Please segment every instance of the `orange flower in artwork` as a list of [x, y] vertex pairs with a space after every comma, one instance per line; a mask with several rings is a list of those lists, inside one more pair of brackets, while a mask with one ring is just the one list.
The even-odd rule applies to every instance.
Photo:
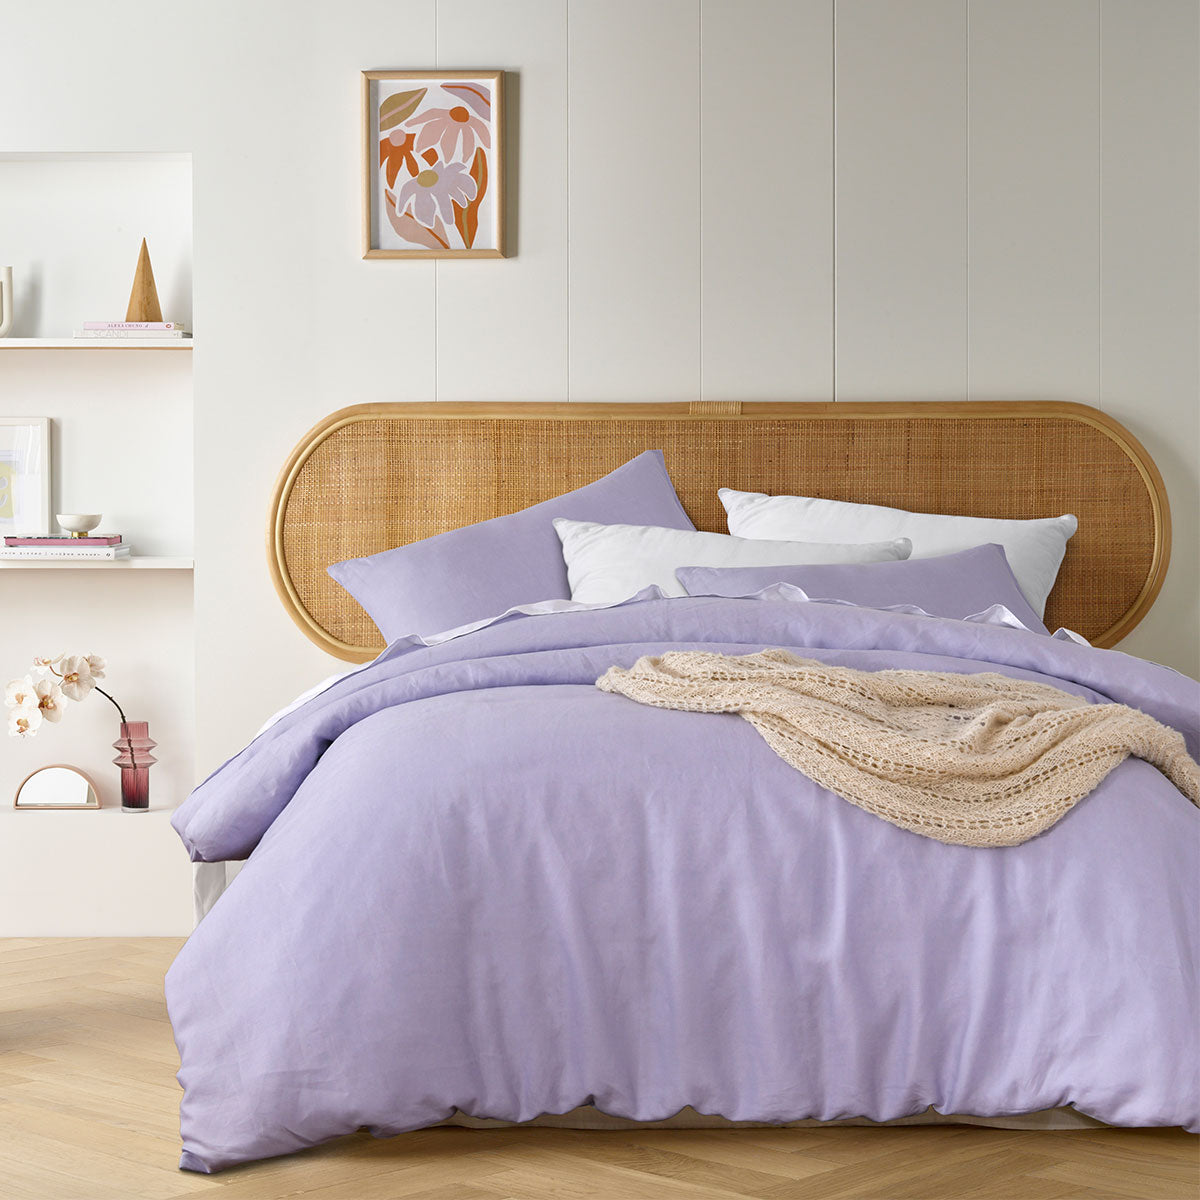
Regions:
[[394, 130], [389, 134], [381, 138], [379, 145], [380, 157], [379, 162], [381, 167], [386, 166], [386, 178], [389, 188], [394, 186], [401, 165], [406, 165], [410, 176], [418, 175], [420, 168], [414, 155], [415, 133], [406, 134], [399, 130]]
[[487, 157], [481, 147], [476, 149], [470, 172], [471, 178], [476, 182], [476, 195], [464, 205], [455, 200], [453, 207], [455, 224], [467, 248], [473, 247], [478, 225], [478, 215], [488, 184]]

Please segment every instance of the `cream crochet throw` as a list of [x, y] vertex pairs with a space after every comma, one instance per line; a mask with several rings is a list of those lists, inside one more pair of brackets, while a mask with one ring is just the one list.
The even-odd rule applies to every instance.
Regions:
[[673, 652], [639, 659], [630, 670], [612, 667], [596, 686], [647, 705], [698, 712], [737, 713], [753, 724], [780, 757], [828, 790], [904, 829], [947, 843], [984, 847], [1014, 846], [1043, 832], [1096, 787], [1114, 767], [1131, 754], [1154, 765], [1192, 802], [1200, 805], [1200, 769], [1187, 753], [1182, 736], [1139, 710], [1120, 704], [1094, 704], [1050, 686], [993, 673], [970, 674], [894, 669], [871, 672], [831, 666], [777, 649], [740, 657], [701, 652]]

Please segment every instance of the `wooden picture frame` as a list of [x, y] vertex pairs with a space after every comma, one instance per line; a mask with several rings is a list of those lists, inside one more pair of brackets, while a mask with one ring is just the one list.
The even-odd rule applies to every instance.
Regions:
[[362, 255], [363, 259], [435, 258], [496, 258], [505, 256], [503, 71], [497, 70], [370, 70], [361, 72], [363, 158], [362, 163]]

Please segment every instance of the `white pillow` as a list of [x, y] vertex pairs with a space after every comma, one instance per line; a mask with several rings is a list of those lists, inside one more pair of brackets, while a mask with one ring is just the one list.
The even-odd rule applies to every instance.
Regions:
[[730, 567], [879, 562], [907, 559], [912, 546], [906, 537], [870, 544], [826, 544], [783, 541], [763, 542], [707, 532], [685, 531], [654, 526], [609, 525], [558, 518], [552, 522], [562, 544], [573, 601], [604, 603], [626, 599], [649, 585], [658, 585], [667, 596], [682, 596], [686, 594], [674, 575], [677, 569], [686, 566]]
[[820, 539], [825, 540], [911, 538], [913, 560], [959, 552], [989, 543], [1001, 544], [1021, 590], [1040, 617], [1065, 553], [1066, 543], [1078, 527], [1075, 515], [1038, 519], [997, 519], [914, 513], [886, 507], [806, 497], [776, 496], [719, 489], [719, 496], [726, 510], [731, 534], [750, 539]]

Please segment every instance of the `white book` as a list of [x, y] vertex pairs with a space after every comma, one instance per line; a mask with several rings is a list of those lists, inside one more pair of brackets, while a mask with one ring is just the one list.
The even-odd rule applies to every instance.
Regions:
[[64, 547], [48, 546], [18, 547], [0, 547], [0, 559], [7, 560], [83, 559], [112, 560], [129, 557], [131, 552], [130, 547], [124, 544], [113, 546], [98, 546]]
[[130, 339], [134, 340], [163, 339], [179, 339], [190, 338], [191, 334], [181, 329], [175, 330], [113, 329], [96, 330], [90, 329], [76, 329], [72, 335], [77, 339]]
[[181, 322], [120, 321], [85, 321], [82, 326], [85, 331], [92, 330], [179, 330], [185, 328]]

